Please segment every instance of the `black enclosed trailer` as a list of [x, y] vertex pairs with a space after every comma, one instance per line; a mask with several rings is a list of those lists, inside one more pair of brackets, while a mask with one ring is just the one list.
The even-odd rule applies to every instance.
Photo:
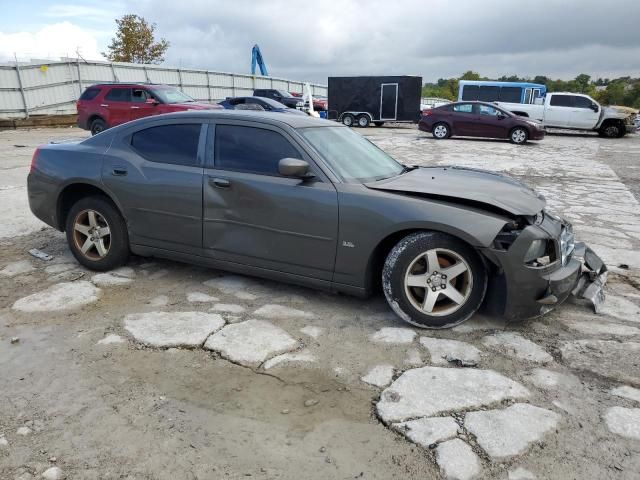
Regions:
[[355, 77], [328, 77], [328, 118], [340, 121], [348, 126], [355, 126], [366, 127], [373, 123], [380, 127], [385, 121], [402, 122], [418, 122], [420, 117], [420, 105], [422, 85], [422, 78], [415, 76], [359, 76]]

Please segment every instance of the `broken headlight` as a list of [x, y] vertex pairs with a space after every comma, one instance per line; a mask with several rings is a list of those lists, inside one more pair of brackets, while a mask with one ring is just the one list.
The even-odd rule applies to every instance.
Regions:
[[530, 266], [537, 267], [544, 266], [550, 263], [549, 248], [549, 241], [546, 239], [537, 239], [532, 241], [525, 255], [524, 260], [525, 263]]
[[575, 247], [575, 237], [570, 226], [563, 226], [561, 232], [559, 241], [560, 247], [561, 261], [563, 266], [566, 264], [569, 258]]

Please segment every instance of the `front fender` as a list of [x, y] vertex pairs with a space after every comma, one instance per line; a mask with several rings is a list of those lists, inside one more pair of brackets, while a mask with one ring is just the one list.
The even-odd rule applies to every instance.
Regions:
[[386, 243], [390, 238], [417, 230], [430, 230], [443, 232], [458, 237], [477, 249], [489, 247], [496, 236], [508, 221], [508, 217], [476, 208], [455, 203], [381, 191], [371, 190], [361, 185], [347, 185], [343, 184], [338, 186], [340, 217], [334, 277], [334, 282], [363, 288], [367, 287], [368, 266], [373, 256], [380, 254], [379, 246]]

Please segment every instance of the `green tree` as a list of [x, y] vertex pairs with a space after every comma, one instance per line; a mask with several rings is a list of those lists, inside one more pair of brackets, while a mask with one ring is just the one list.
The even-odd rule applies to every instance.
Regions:
[[156, 25], [148, 23], [145, 19], [134, 14], [129, 14], [115, 20], [118, 28], [115, 36], [112, 40], [107, 52], [103, 54], [109, 61], [148, 64], [157, 64], [164, 61], [164, 55], [170, 45], [168, 41], [163, 38], [156, 42], [154, 36]]

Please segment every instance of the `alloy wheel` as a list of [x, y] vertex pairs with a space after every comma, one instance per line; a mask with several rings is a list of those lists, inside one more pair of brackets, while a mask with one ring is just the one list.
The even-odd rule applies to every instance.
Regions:
[[111, 244], [111, 230], [108, 223], [102, 214], [94, 210], [84, 210], [79, 212], [74, 221], [73, 239], [77, 248], [82, 255], [88, 259], [93, 260], [99, 260], [105, 257], [109, 252]]
[[418, 255], [410, 264], [406, 272], [404, 284], [406, 294], [413, 307], [425, 315], [438, 316], [443, 316], [451, 314], [463, 306], [470, 296], [473, 286], [473, 276], [469, 264], [458, 254], [450, 249], [434, 248]]
[[526, 141], [527, 136], [525, 131], [521, 129], [517, 129], [512, 132], [511, 137], [513, 142], [518, 144], [523, 142]]
[[442, 125], [437, 125], [434, 129], [432, 134], [438, 138], [444, 138], [448, 135], [448, 130], [446, 126]]

